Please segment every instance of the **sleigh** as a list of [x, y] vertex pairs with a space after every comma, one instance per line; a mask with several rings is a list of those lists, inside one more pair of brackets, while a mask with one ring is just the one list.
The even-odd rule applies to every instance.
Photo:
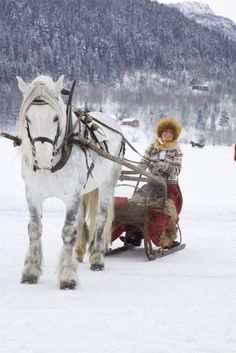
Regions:
[[[164, 211], [167, 193], [165, 181], [161, 178], [141, 169], [133, 163], [129, 163], [123, 156], [124, 145], [127, 144], [136, 152], [121, 132], [114, 128], [114, 122], [107, 124], [106, 120], [102, 121], [92, 116], [80, 109], [72, 110], [72, 98], [75, 82], [70, 90], [66, 110], [58, 90], [63, 79], [62, 75], [56, 84], [57, 100], [54, 100], [54, 94], [48, 94], [47, 82], [50, 78], [44, 78], [45, 84], [41, 80], [36, 80], [36, 84], [32, 89], [30, 101], [25, 100], [20, 112], [21, 120], [22, 138], [1, 132], [1, 136], [12, 140], [15, 146], [19, 146], [25, 141], [32, 160], [32, 166], [24, 165], [29, 169], [33, 177], [26, 181], [30, 183], [34, 176], [38, 176], [37, 170], [45, 168], [46, 172], [42, 174], [47, 180], [48, 185], [55, 185], [54, 195], [64, 197], [60, 187], [61, 183], [57, 183], [59, 178], [53, 177], [57, 172], [63, 170], [60, 176], [64, 176], [67, 171], [70, 175], [74, 173], [77, 177], [71, 178], [69, 193], [74, 197], [72, 182], [75, 182], [75, 187], [84, 191], [91, 178], [95, 180], [93, 192], [100, 186], [100, 177], [96, 172], [92, 151], [116, 164], [105, 164], [106, 168], [99, 168], [107, 172], [107, 178], [110, 178], [112, 168], [118, 163], [129, 170], [123, 172], [120, 179], [141, 182], [156, 182], [161, 188], [163, 192], [160, 201], [159, 209], [153, 208], [144, 201], [142, 203], [120, 197], [115, 197], [115, 216], [113, 224], [112, 241], [116, 240], [122, 233], [126, 233], [129, 226], [134, 226], [141, 232], [144, 242], [144, 248], [149, 261], [183, 249], [185, 245], [180, 242], [179, 246], [169, 249], [162, 248], [159, 243], [160, 237], [168, 222], [168, 216]], [[64, 233], [63, 239], [70, 257], [64, 254], [65, 262], [61, 261], [62, 267], [62, 275], [60, 281], [60, 288], [74, 289], [76, 285], [75, 267], [71, 265], [70, 256], [73, 252], [68, 250], [68, 246], [73, 247], [75, 234], [69, 231], [69, 239]], [[41, 256], [39, 244], [37, 248], [38, 253], [34, 252], [27, 255], [21, 283], [36, 283], [40, 274]], [[35, 133], [39, 130], [34, 128], [34, 137], [32, 133], [32, 125], [41, 124], [43, 119], [35, 119], [34, 124], [32, 124], [26, 113], [29, 104], [35, 112], [42, 114], [38, 110], [42, 105], [49, 109], [51, 116], [50, 122], [54, 133], [53, 139], [48, 134], [48, 125], [44, 126], [43, 134], [39, 136]], [[102, 238], [95, 232], [96, 241], [91, 242], [92, 248], [90, 257], [91, 269], [100, 271], [104, 268]], [[114, 134], [114, 139], [109, 139], [117, 144], [112, 148], [117, 152], [110, 153], [106, 141], [99, 142], [94, 132], [96, 124], [109, 131], [109, 134]], [[79, 202], [69, 202], [66, 195], [67, 204], [72, 208], [65, 215], [69, 217], [68, 224], [72, 223], [74, 227], [64, 227], [63, 232], [68, 232], [67, 228], [71, 229], [75, 228], [76, 217], [70, 217], [78, 211]], [[85, 159], [87, 168], [83, 170], [83, 178], [77, 176], [81, 171], [77, 163], [66, 164], [74, 153], [74, 161], [80, 161]], [[43, 153], [40, 148], [38, 152], [40, 161], [35, 157], [35, 142], [41, 146], [49, 143], [51, 153]], [[131, 246], [125, 241], [124, 246], [119, 248], [106, 251], [108, 255], [127, 249]], [[28, 91], [28, 86], [19, 78], [19, 85], [23, 93]], [[99, 219], [103, 224], [107, 212], [102, 212]], [[41, 226], [37, 227], [37, 242], [41, 238], [40, 231]], [[34, 207], [35, 216], [30, 218], [39, 220], [37, 211]], [[60, 116], [60, 122], [55, 112], [64, 112]], [[116, 181], [114, 178], [114, 184], [108, 183], [114, 190]], [[101, 199], [107, 208], [106, 198]], [[35, 223], [33, 227], [29, 227], [29, 234], [35, 227]], [[63, 139], [59, 146], [58, 141], [59, 137]], [[64, 136], [60, 136], [63, 129], [65, 131]], [[44, 192], [44, 182], [40, 185]], [[84, 186], [81, 180], [86, 180]], [[31, 197], [36, 197], [33, 191]], [[34, 236], [30, 235], [35, 241], [35, 231]], [[34, 269], [32, 276], [31, 265]], [[100, 167], [103, 162], [100, 158]], [[95, 122], [89, 127], [91, 121]], [[53, 162], [59, 152], [58, 158]], [[60, 130], [60, 126], [66, 127]], [[117, 172], [113, 170], [115, 177]], [[103, 209], [102, 203], [99, 208]], [[43, 100], [41, 99], [44, 90]], [[26, 151], [23, 147], [22, 152]], [[73, 166], [73, 172], [70, 171]]]
[[[118, 164], [128, 168], [128, 175], [123, 175], [123, 180], [127, 180], [150, 181], [156, 182], [163, 190], [160, 206], [160, 210], [154, 212], [146, 203], [140, 204], [134, 202], [131, 206], [128, 198], [116, 198], [112, 238], [114, 241], [121, 233], [126, 231], [129, 224], [134, 225], [141, 231], [147, 256], [151, 260], [184, 248], [184, 243], [180, 247], [167, 250], [159, 246], [159, 237], [166, 224], [166, 216], [164, 209], [166, 202], [166, 185], [164, 181], [131, 163], [124, 159], [125, 143], [135, 150], [123, 135], [117, 122], [112, 118], [97, 112], [90, 115], [82, 109], [72, 109], [72, 98], [75, 86], [75, 80], [70, 91], [63, 91], [63, 74], [55, 83], [49, 76], [39, 76], [29, 84], [25, 83], [22, 78], [17, 77], [19, 88], [23, 95], [19, 116], [19, 137], [6, 133], [0, 135], [13, 141], [14, 146], [21, 146], [22, 162], [22, 175], [26, 185], [28, 206], [30, 215], [28, 231], [30, 245], [26, 255], [22, 276], [21, 283], [36, 284], [41, 274], [42, 256], [41, 238], [42, 232], [42, 225], [41, 221], [43, 201], [50, 196], [59, 197], [66, 205], [66, 216], [62, 232], [64, 247], [61, 257], [59, 273], [59, 283], [60, 289], [75, 289], [77, 284], [76, 268], [73, 257], [78, 225], [80, 225], [80, 239], [83, 238], [82, 257], [90, 234], [85, 224], [88, 217], [91, 221], [93, 237], [90, 242], [90, 268], [94, 271], [100, 271], [104, 269], [104, 230], [107, 219], [108, 209], [120, 169]], [[89, 199], [88, 203], [96, 207], [85, 207], [85, 195]], [[67, 105], [64, 104], [61, 94], [68, 95]], [[153, 249], [152, 242], [156, 245], [158, 249]], [[108, 164], [106, 159], [115, 162]], [[133, 172], [139, 175], [134, 177]], [[101, 134], [96, 136], [96, 131]], [[99, 159], [97, 155], [104, 157]], [[123, 248], [127, 248], [126, 242]]]
[[[144, 247], [146, 255], [149, 260], [154, 260], [173, 253], [180, 250], [184, 249], [186, 245], [182, 241], [182, 237], [180, 229], [177, 221], [177, 229], [180, 243], [178, 246], [168, 249], [161, 247], [159, 243], [161, 233], [163, 232], [168, 222], [168, 217], [164, 211], [167, 193], [166, 184], [161, 178], [141, 169], [133, 164], [128, 162], [124, 159], [114, 156], [98, 147], [93, 143], [82, 136], [78, 134], [76, 140], [73, 140], [73, 145], [82, 144], [105, 158], [121, 165], [129, 169], [122, 171], [119, 180], [124, 181], [137, 182], [136, 188], [139, 183], [155, 182], [162, 191], [162, 195], [159, 202], [160, 206], [158, 210], [148, 206], [145, 201], [141, 203], [132, 201], [127, 197], [115, 197], [114, 202], [114, 217], [112, 235], [111, 239], [113, 243], [118, 238], [123, 234], [127, 232], [129, 226], [135, 226], [142, 233], [142, 237], [144, 241]], [[118, 253], [133, 248], [125, 239], [124, 245], [116, 248], [111, 248], [107, 250], [105, 254], [106, 256]], [[14, 141], [14, 145], [20, 145], [21, 141], [16, 137], [3, 132], [1, 135]], [[181, 209], [180, 205], [176, 204], [177, 213], [179, 214]]]
[[[127, 236], [130, 228], [136, 229], [140, 235], [144, 242], [144, 248], [146, 255], [149, 260], [154, 260], [181, 250], [185, 248], [185, 244], [182, 243], [182, 237], [178, 221], [176, 225], [177, 226], [179, 245], [175, 247], [167, 249], [160, 246], [160, 236], [164, 231], [170, 218], [165, 210], [166, 200], [166, 189], [165, 184], [160, 184], [159, 180], [152, 178], [152, 175], [145, 177], [134, 171], [127, 170], [121, 172], [120, 181], [136, 181], [137, 183], [135, 189], [137, 190], [140, 182], [146, 183], [149, 182], [156, 183], [156, 186], [161, 192], [154, 207], [148, 203], [148, 197], [140, 199], [139, 198], [115, 197], [114, 206], [114, 216], [112, 236], [112, 243], [116, 240], [124, 233], [124, 245], [116, 248], [110, 248], [105, 255], [112, 255], [129, 249], [133, 247], [133, 245], [129, 244]], [[179, 215], [182, 203], [182, 196], [180, 202], [176, 201], [175, 206]]]

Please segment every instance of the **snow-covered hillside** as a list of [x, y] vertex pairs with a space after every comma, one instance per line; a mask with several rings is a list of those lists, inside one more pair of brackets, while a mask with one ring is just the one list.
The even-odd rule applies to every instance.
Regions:
[[[78, 265], [79, 285], [75, 291], [60, 291], [57, 286], [56, 269], [62, 242], [60, 233], [63, 222], [63, 205], [57, 200], [50, 200], [46, 205], [43, 220], [44, 229], [43, 234], [44, 272], [37, 285], [20, 285], [21, 272], [28, 243], [27, 228], [28, 217], [23, 186], [20, 175], [20, 158], [11, 142], [0, 139], [0, 161], [2, 166], [0, 176], [0, 214], [1, 236], [0, 277], [0, 341], [1, 353], [73, 353], [77, 352], [88, 353], [158, 353], [234, 353], [236, 349], [236, 240], [235, 236], [236, 222], [236, 164], [233, 160], [233, 147], [217, 147], [207, 146], [202, 149], [195, 149], [186, 144], [182, 146], [184, 154], [183, 167], [180, 179], [184, 200], [184, 207], [179, 220], [184, 240], [187, 245], [185, 250], [159, 260], [148, 261], [142, 247], [117, 255], [107, 257], [104, 272], [90, 272], [87, 257], [84, 263]], [[141, 153], [147, 145], [141, 142], [134, 145]], [[133, 152], [127, 150], [127, 158], [138, 159]], [[133, 191], [124, 186], [126, 195]], [[120, 245], [120, 241], [116, 240], [112, 246]], [[117, 188], [116, 193], [121, 194], [121, 188]]]
[[185, 1], [187, 2], [177, 3], [173, 3], [168, 5], [174, 7], [175, 7], [181, 10], [181, 12], [185, 15], [189, 17], [192, 15], [215, 15], [213, 11], [211, 9], [208, 4], [192, 1]]
[[187, 17], [194, 20], [199, 23], [211, 29], [213, 29], [226, 35], [231, 39], [236, 40], [236, 23], [231, 20], [227, 18], [220, 16], [215, 15], [211, 9], [208, 4], [192, 1], [185, 1], [187, 2], [169, 4], [169, 6], [173, 7], [177, 9], [181, 12]]

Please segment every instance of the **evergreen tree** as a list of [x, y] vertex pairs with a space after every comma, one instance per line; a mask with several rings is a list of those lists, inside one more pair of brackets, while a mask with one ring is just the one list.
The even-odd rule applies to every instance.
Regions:
[[195, 125], [195, 127], [197, 130], [204, 131], [206, 130], [206, 119], [201, 109], [200, 108], [197, 114], [197, 117]]
[[228, 127], [229, 125], [229, 118], [228, 114], [226, 110], [223, 110], [221, 116], [221, 117], [218, 124], [223, 128]]

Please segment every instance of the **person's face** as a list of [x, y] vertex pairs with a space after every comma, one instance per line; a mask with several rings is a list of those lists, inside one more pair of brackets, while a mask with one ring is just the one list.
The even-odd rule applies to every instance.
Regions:
[[161, 136], [161, 138], [164, 143], [167, 142], [171, 142], [173, 139], [173, 132], [169, 129], [165, 130], [164, 130]]

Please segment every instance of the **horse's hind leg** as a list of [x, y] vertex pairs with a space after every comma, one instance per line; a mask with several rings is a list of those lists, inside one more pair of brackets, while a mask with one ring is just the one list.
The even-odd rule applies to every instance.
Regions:
[[75, 289], [77, 282], [76, 267], [76, 263], [73, 251], [76, 240], [77, 228], [77, 216], [79, 204], [79, 200], [75, 199], [71, 204], [71, 207], [68, 207], [65, 221], [62, 232], [62, 237], [64, 244], [64, 248], [62, 252], [60, 264], [60, 270], [59, 277], [60, 289]]
[[41, 207], [38, 209], [29, 204], [30, 220], [28, 226], [28, 230], [29, 238], [30, 242], [28, 251], [26, 255], [25, 262], [22, 275], [21, 283], [28, 283], [32, 284], [38, 282], [38, 279], [41, 274], [42, 257], [41, 236], [42, 232], [41, 213]]
[[78, 227], [78, 234], [76, 243], [76, 247], [75, 251], [76, 253], [76, 257], [79, 262], [83, 262], [84, 256], [86, 252], [87, 245], [89, 241], [89, 232], [88, 227], [86, 221]]
[[89, 241], [89, 231], [88, 226], [86, 221], [86, 217], [88, 197], [85, 194], [82, 201], [80, 202], [82, 203], [80, 208], [78, 226], [77, 234], [77, 238], [75, 248], [76, 257], [79, 262], [83, 262], [84, 256], [86, 252], [86, 248]]
[[90, 245], [90, 258], [91, 270], [99, 271], [104, 269], [104, 239], [103, 239], [106, 234], [106, 238], [107, 237], [108, 227], [111, 231], [111, 223], [112, 221], [110, 216], [109, 219], [109, 224], [107, 227], [106, 225], [108, 213], [112, 216], [113, 212], [109, 212], [109, 207], [111, 207], [111, 200], [113, 199], [114, 189], [114, 181], [115, 177], [110, 176], [110, 180], [105, 183], [100, 187], [98, 196], [99, 198], [97, 207], [96, 222], [96, 229], [94, 239]]

